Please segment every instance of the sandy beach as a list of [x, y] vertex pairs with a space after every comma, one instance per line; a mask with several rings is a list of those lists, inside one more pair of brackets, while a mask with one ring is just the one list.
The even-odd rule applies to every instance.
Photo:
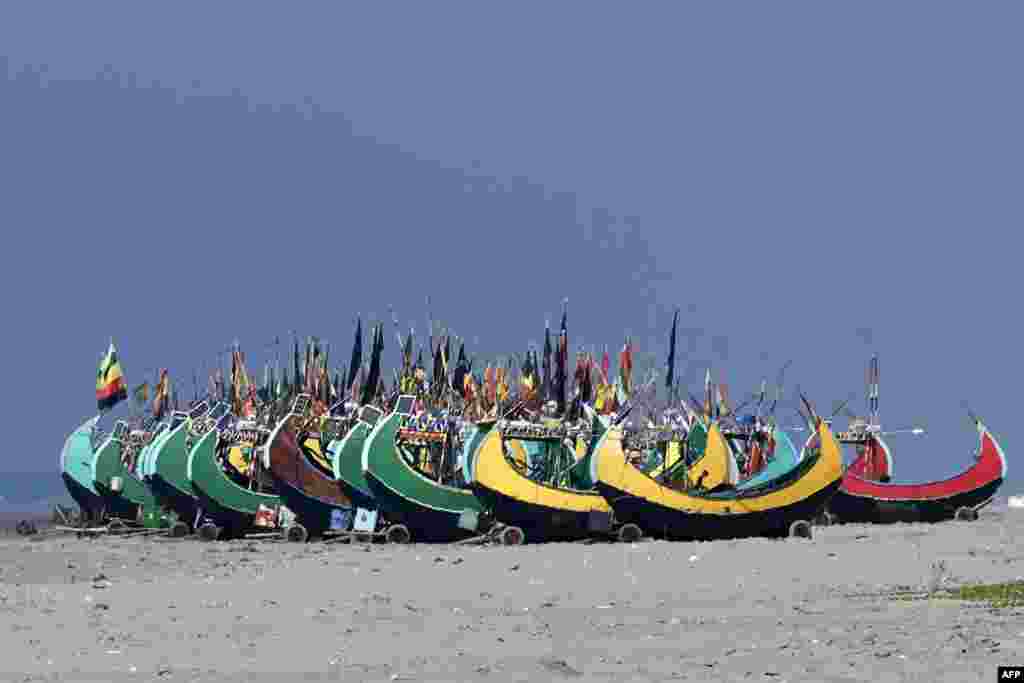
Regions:
[[997, 665], [1024, 663], [1024, 609], [982, 607], [952, 600], [895, 600], [887, 592], [1024, 578], [1024, 544], [1019, 540], [1024, 512], [986, 511], [978, 522], [816, 528], [814, 540], [743, 540], [700, 543], [556, 544], [525, 547], [305, 545], [260, 541], [218, 543], [150, 538], [0, 538], [1, 679], [17, 681], [545, 681], [570, 679], [580, 681], [993, 681]]

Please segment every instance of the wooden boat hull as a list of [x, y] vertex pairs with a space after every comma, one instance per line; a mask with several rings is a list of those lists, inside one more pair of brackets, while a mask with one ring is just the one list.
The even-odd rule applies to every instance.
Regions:
[[204, 515], [223, 529], [229, 537], [243, 534], [253, 528], [256, 516], [261, 506], [276, 510], [281, 506], [281, 498], [275, 494], [260, 493], [241, 487], [227, 476], [216, 459], [216, 448], [218, 433], [215, 428], [201, 437], [192, 448], [188, 458], [187, 475], [203, 509]]
[[149, 482], [154, 492], [163, 505], [176, 513], [179, 519], [194, 527], [199, 517], [201, 508], [197, 495], [188, 476], [189, 449], [188, 444], [188, 424], [184, 422], [160, 437], [151, 458]]
[[[842, 460], [839, 446], [827, 425], [823, 424], [818, 427], [823, 447], [818, 454], [808, 457], [787, 478], [777, 479], [757, 488], [696, 495], [669, 488], [650, 478], [626, 462], [619, 439], [607, 439], [595, 455], [593, 467], [598, 490], [610, 504], [618, 522], [638, 524], [647, 534], [664, 538], [706, 540], [755, 536], [784, 536], [793, 522], [813, 520], [839, 488], [842, 478]], [[713, 425], [709, 433], [707, 450], [728, 449], [717, 425]]]
[[318, 536], [329, 530], [347, 531], [350, 527], [353, 514], [352, 502], [342, 491], [335, 480], [327, 477], [321, 470], [310, 462], [303, 450], [292, 427], [292, 418], [288, 417], [280, 421], [268, 439], [265, 463], [274, 482], [275, 489], [286, 507], [294, 513], [298, 522], [313, 536]]
[[527, 541], [575, 540], [594, 535], [596, 529], [611, 530], [611, 509], [606, 500], [596, 491], [582, 491], [550, 486], [531, 480], [512, 467], [504, 455], [501, 434], [496, 430], [490, 430], [472, 456], [473, 490], [485, 504], [496, 520], [522, 529]]
[[391, 522], [404, 524], [409, 530], [414, 541], [437, 542], [449, 542], [474, 536], [476, 532], [459, 527], [460, 518], [466, 511], [479, 515], [483, 510], [481, 503], [470, 490], [453, 488], [439, 484], [414, 470], [398, 453], [395, 443], [401, 416], [394, 413], [377, 423], [365, 441], [362, 456], [363, 471], [367, 482], [379, 507]]
[[838, 522], [890, 523], [897, 522], [937, 522], [954, 518], [960, 508], [974, 509], [991, 499], [1001, 487], [1006, 475], [1006, 458], [999, 444], [983, 425], [979, 424], [980, 446], [974, 462], [967, 470], [947, 480], [918, 484], [885, 483], [866, 479], [849, 470], [845, 473], [840, 490], [828, 504], [828, 511]]
[[69, 493], [80, 509], [84, 518], [94, 520], [101, 516], [104, 508], [104, 500], [93, 484], [92, 462], [94, 457], [91, 438], [100, 416], [94, 416], [73, 431], [66, 441], [62, 449], [60, 459], [61, 476]]
[[377, 502], [362, 469], [362, 450], [371, 429], [366, 423], [358, 422], [343, 438], [333, 441], [328, 447], [328, 452], [331, 458], [336, 484], [353, 505], [369, 510], [377, 510]]
[[[105, 502], [108, 514], [115, 516], [139, 521], [147, 526], [155, 527], [167, 524], [158, 500], [149, 486], [124, 465], [121, 459], [121, 444], [117, 439], [109, 438], [96, 451], [93, 462], [93, 472], [94, 486]], [[122, 482], [120, 491], [114, 490], [113, 482], [116, 477]]]

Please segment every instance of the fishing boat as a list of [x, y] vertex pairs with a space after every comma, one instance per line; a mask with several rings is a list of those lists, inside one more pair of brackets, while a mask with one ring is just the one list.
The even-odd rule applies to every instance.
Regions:
[[100, 416], [98, 415], [87, 420], [72, 433], [65, 442], [60, 455], [60, 464], [61, 476], [69, 493], [80, 509], [82, 522], [99, 522], [103, 516], [106, 502], [95, 487], [92, 466], [95, 455], [93, 443], [97, 436], [97, 426]]
[[[367, 437], [362, 450], [362, 467], [366, 481], [379, 508], [394, 522], [392, 533], [398, 535], [403, 528], [413, 541], [447, 542], [472, 537], [488, 526], [483, 507], [471, 490], [442, 482], [455, 480], [450, 474], [456, 469], [452, 451], [457, 452], [458, 445], [449, 442], [449, 433], [403, 429], [403, 421], [412, 417], [416, 396], [400, 395], [393, 412], [377, 422]], [[429, 463], [418, 457], [416, 452], [425, 450], [440, 457]]]
[[377, 422], [382, 416], [382, 411], [372, 406], [362, 406], [357, 414], [355, 423], [348, 432], [328, 445], [327, 452], [331, 460], [332, 468], [336, 482], [346, 496], [357, 506], [369, 509], [376, 509], [376, 501], [362, 469], [362, 455], [363, 447], [368, 436]]
[[130, 429], [126, 422], [118, 421], [105, 441], [96, 451], [92, 463], [92, 476], [96, 490], [104, 500], [108, 515], [115, 518], [119, 527], [126, 522], [141, 524], [148, 528], [164, 528], [170, 526], [175, 520], [172, 513], [163, 509], [150, 487], [134, 472], [136, 459], [140, 456], [142, 450], [152, 437], [151, 433]]
[[287, 508], [295, 514], [295, 520], [286, 528], [286, 537], [292, 542], [304, 542], [311, 537], [318, 538], [328, 532], [341, 532], [350, 530], [353, 520], [353, 505], [334, 479], [323, 471], [322, 466], [312, 463], [313, 451], [321, 441], [332, 443], [346, 428], [341, 418], [328, 418], [319, 427], [320, 433], [311, 433], [312, 420], [309, 411], [312, 400], [309, 395], [301, 394], [294, 401], [291, 412], [281, 419], [268, 438], [267, 445], [263, 452], [264, 464], [274, 483], [275, 490]]
[[[626, 461], [621, 440], [612, 435], [604, 441], [592, 459], [592, 469], [598, 491], [607, 499], [619, 522], [633, 524], [649, 535], [677, 539], [712, 539], [751, 536], [783, 536], [787, 534], [810, 537], [810, 522], [840, 487], [842, 476], [842, 461], [838, 443], [826, 423], [818, 419], [816, 431], [821, 444], [789, 476], [772, 480], [759, 487], [748, 489], [726, 488], [717, 492], [679, 490], [649, 477]], [[716, 421], [709, 429], [705, 458], [713, 462], [721, 460], [728, 447]]]
[[172, 413], [168, 428], [154, 445], [146, 469], [148, 482], [162, 505], [176, 512], [179, 521], [172, 525], [171, 535], [176, 536], [186, 535], [195, 530], [201, 517], [201, 508], [198, 496], [188, 476], [188, 462], [191, 449], [202, 436], [227, 424], [229, 417], [229, 407], [224, 403], [218, 403], [211, 408], [204, 402], [187, 412], [177, 411]]
[[[863, 477], [852, 471], [847, 471], [839, 491], [829, 502], [827, 508], [832, 519], [839, 522], [862, 522], [885, 523], [903, 521], [936, 522], [951, 519], [969, 521], [977, 519], [979, 509], [990, 503], [1006, 477], [1007, 463], [1002, 447], [981, 421], [973, 418], [979, 433], [980, 446], [972, 464], [959, 474], [945, 480], [915, 484], [874, 481]], [[889, 452], [879, 433], [869, 432], [862, 437], [867, 441], [866, 451], [876, 455]]]
[[[598, 535], [611, 535], [614, 529], [612, 512], [607, 502], [596, 490], [583, 488], [587, 482], [572, 478], [570, 474], [576, 463], [564, 472], [564, 479], [556, 471], [551, 478], [533, 476], [525, 460], [517, 460], [512, 451], [514, 446], [525, 452], [521, 444], [525, 442], [543, 443], [546, 448], [561, 449], [566, 438], [565, 430], [552, 430], [536, 424], [499, 421], [494, 429], [488, 430], [471, 458], [471, 487], [497, 521], [508, 525], [501, 533], [503, 543], [511, 545], [529, 541], [573, 540]], [[589, 457], [594, 449], [589, 449], [583, 460], [589, 480]], [[603, 429], [596, 437], [598, 448], [608, 432]], [[624, 540], [637, 540], [633, 537]]]
[[[265, 446], [269, 431], [252, 422], [242, 421], [232, 429], [221, 431], [213, 429], [201, 436], [190, 451], [187, 463], [187, 476], [202, 506], [203, 518], [197, 530], [203, 540], [214, 540], [218, 538], [236, 538], [256, 529], [276, 529], [282, 516], [282, 503], [280, 497], [263, 482], [257, 473], [252, 473], [244, 487], [226, 471], [227, 466], [218, 461], [218, 451], [224, 459], [233, 447], [242, 447], [251, 451]], [[255, 463], [260, 459], [253, 457]]]

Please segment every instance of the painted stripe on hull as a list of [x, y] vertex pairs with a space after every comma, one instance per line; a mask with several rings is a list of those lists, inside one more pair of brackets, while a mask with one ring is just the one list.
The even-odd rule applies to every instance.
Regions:
[[917, 484], [884, 483], [866, 480], [848, 471], [844, 477], [842, 490], [851, 495], [894, 502], [942, 500], [986, 486], [995, 481], [1005, 479], [1006, 471], [1006, 460], [1001, 448], [984, 426], [979, 426], [980, 446], [974, 463], [968, 469], [957, 475], [946, 480]]

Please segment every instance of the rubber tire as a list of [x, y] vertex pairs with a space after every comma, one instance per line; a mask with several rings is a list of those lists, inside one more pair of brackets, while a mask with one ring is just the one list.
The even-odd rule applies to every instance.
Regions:
[[305, 543], [309, 538], [309, 532], [302, 524], [291, 524], [285, 531], [285, 536], [288, 541], [294, 543]]
[[618, 541], [624, 543], [634, 543], [642, 540], [643, 534], [639, 526], [633, 523], [628, 523], [620, 527], [617, 533]]
[[402, 524], [394, 524], [385, 529], [385, 539], [387, 543], [396, 544], [408, 544], [411, 540], [411, 534], [408, 528]]
[[197, 529], [197, 533], [200, 539], [207, 542], [216, 541], [220, 536], [222, 531], [220, 527], [212, 523], [207, 522], [203, 524]]
[[955, 518], [958, 521], [976, 521], [978, 518], [978, 512], [972, 508], [964, 507], [956, 509]]
[[173, 523], [168, 532], [168, 536], [172, 538], [186, 538], [190, 533], [190, 528], [188, 524], [180, 520]]
[[525, 534], [521, 528], [514, 526], [506, 527], [500, 532], [499, 537], [502, 545], [507, 546], [517, 546], [522, 545], [525, 541]]
[[108, 532], [112, 535], [119, 535], [127, 532], [128, 528], [127, 524], [120, 520], [116, 519], [109, 522], [108, 527]]
[[788, 538], [801, 538], [809, 540], [813, 539], [813, 528], [809, 521], [803, 520], [796, 520], [789, 526], [788, 533]]

